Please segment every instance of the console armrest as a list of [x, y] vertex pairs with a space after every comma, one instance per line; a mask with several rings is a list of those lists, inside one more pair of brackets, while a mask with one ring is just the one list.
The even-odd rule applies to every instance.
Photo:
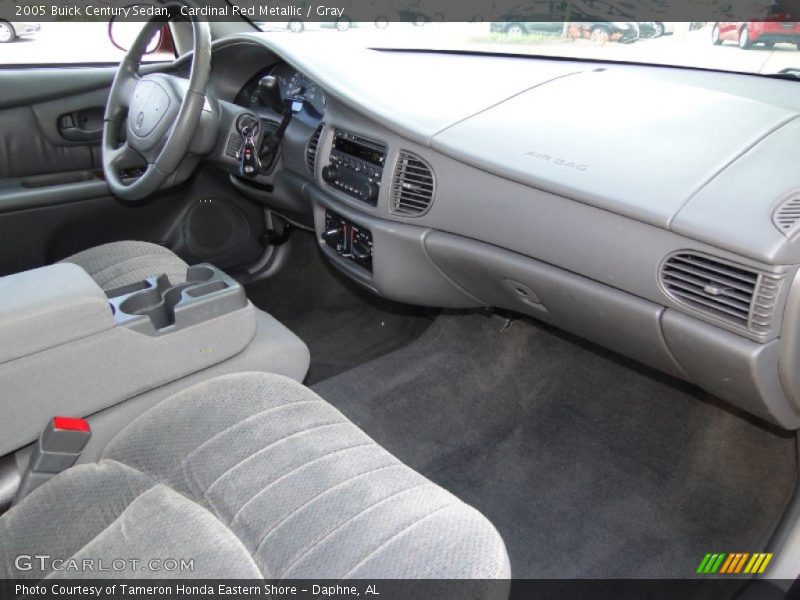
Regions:
[[0, 364], [9, 361], [95, 334], [114, 327], [113, 315], [108, 299], [102, 290], [84, 270], [74, 264], [62, 263], [0, 278]]

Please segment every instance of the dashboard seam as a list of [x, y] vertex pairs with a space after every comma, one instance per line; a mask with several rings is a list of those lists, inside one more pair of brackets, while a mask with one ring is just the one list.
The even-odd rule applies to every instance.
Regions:
[[585, 70], [579, 70], [574, 72], [562, 74], [534, 84], [511, 95], [495, 103], [469, 115], [451, 123], [430, 135], [429, 142], [442, 133], [481, 114], [493, 109], [510, 100], [537, 88], [561, 79], [585, 73]]
[[751, 144], [744, 148], [729, 161], [711, 175], [693, 192], [689, 196], [673, 213], [667, 220], [666, 227], [669, 231], [674, 231], [672, 227], [675, 220], [680, 214], [696, 196], [712, 182], [736, 162], [758, 145], [773, 134], [797, 119], [800, 118], [800, 113], [796, 113], [780, 122], [765, 132], [760, 136]]

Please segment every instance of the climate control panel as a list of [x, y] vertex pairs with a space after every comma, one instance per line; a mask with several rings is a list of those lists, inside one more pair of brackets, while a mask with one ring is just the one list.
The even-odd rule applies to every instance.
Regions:
[[373, 239], [370, 231], [364, 227], [356, 224], [331, 211], [326, 211], [325, 218], [325, 228], [322, 234], [322, 240], [341, 257], [349, 260], [372, 272]]

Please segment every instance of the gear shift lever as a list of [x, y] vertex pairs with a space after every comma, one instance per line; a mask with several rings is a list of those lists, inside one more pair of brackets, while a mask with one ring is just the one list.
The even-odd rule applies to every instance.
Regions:
[[263, 103], [268, 106], [275, 107], [279, 106], [283, 107], [284, 103], [280, 87], [280, 83], [275, 76], [267, 75], [260, 80], [258, 84], [258, 89], [259, 95]]
[[293, 114], [291, 107], [285, 103], [279, 82], [277, 78], [271, 75], [267, 75], [260, 80], [258, 86], [258, 91], [261, 98], [264, 103], [269, 106], [280, 106], [283, 108], [282, 119], [277, 129], [265, 137], [262, 143], [260, 155], [264, 169], [269, 170], [274, 162], [277, 152], [286, 130], [292, 118]]

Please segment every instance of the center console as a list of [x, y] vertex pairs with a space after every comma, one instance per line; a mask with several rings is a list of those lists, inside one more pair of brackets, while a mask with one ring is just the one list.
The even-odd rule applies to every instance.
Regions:
[[164, 335], [246, 307], [248, 303], [244, 290], [236, 281], [211, 265], [207, 264], [188, 267], [184, 281], [173, 282], [167, 275], [162, 275], [108, 292], [109, 303], [114, 314], [115, 322], [147, 335]]
[[208, 264], [189, 267], [184, 276], [174, 280], [165, 275], [143, 280], [105, 293], [85, 271], [76, 265], [63, 263], [0, 278], [0, 398], [0, 457], [32, 441], [52, 415], [88, 416], [129, 399], [236, 357], [254, 342], [258, 323], [257, 311], [247, 299], [243, 287], [220, 270]]

